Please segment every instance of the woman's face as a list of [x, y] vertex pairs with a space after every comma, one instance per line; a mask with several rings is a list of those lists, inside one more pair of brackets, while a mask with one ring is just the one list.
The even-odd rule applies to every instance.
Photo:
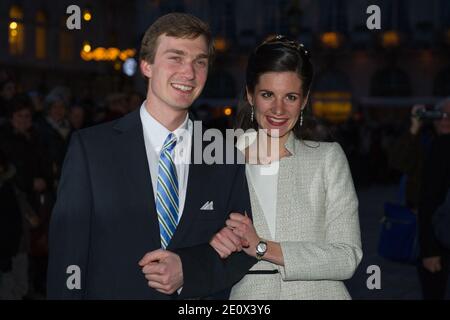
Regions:
[[247, 97], [250, 104], [254, 106], [254, 116], [260, 128], [266, 129], [269, 136], [280, 138], [287, 135], [292, 130], [298, 119], [305, 102], [302, 92], [302, 82], [296, 72], [271, 72], [265, 73], [260, 76], [259, 81], [251, 94], [247, 89]]

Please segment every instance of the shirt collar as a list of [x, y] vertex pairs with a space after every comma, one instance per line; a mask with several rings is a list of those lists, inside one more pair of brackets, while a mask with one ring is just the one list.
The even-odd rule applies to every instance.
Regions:
[[[251, 131], [247, 132], [237, 138], [236, 148], [242, 152], [252, 144], [256, 142], [257, 136], [257, 131]], [[294, 156], [296, 153], [295, 135], [292, 131], [287, 134], [289, 134], [288, 138], [285, 143], [285, 148]]]
[[[147, 101], [144, 101], [141, 106], [140, 111], [143, 127], [151, 144], [155, 150], [160, 151], [167, 137], [171, 132], [164, 126], [152, 116], [149, 113], [145, 107]], [[184, 121], [177, 129], [172, 132], [177, 138], [177, 144], [183, 141], [185, 134], [189, 128], [189, 117], [187, 114]]]

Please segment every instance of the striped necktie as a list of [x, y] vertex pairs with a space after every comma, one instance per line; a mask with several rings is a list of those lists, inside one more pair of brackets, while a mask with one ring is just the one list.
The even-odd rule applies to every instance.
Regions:
[[163, 250], [167, 247], [175, 231], [178, 222], [179, 202], [178, 179], [176, 169], [173, 158], [173, 153], [176, 143], [176, 136], [171, 132], [167, 137], [162, 148], [159, 161], [157, 187], [156, 208], [158, 216], [160, 231], [161, 243]]

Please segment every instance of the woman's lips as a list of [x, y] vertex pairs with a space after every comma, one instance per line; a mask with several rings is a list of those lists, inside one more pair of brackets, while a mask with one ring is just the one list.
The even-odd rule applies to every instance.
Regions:
[[279, 127], [282, 126], [287, 123], [288, 119], [282, 119], [266, 116], [266, 118], [269, 124], [273, 126]]

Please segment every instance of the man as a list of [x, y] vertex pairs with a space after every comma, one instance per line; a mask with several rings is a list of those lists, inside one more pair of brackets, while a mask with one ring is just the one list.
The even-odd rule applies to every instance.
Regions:
[[[74, 134], [66, 157], [50, 231], [50, 254], [48, 276], [48, 298], [91, 299], [153, 299], [194, 298], [212, 294], [229, 287], [239, 280], [256, 261], [240, 253], [223, 262], [208, 243], [210, 239], [224, 224], [230, 212], [250, 212], [249, 196], [243, 165], [192, 164], [196, 141], [192, 122], [188, 118], [188, 108], [200, 94], [205, 84], [209, 65], [213, 52], [212, 40], [208, 27], [200, 20], [188, 14], [172, 13], [158, 19], [147, 31], [142, 41], [140, 56], [142, 73], [148, 80], [148, 94], [141, 108], [114, 122], [82, 130]], [[191, 156], [191, 164], [187, 165], [184, 161]]]

